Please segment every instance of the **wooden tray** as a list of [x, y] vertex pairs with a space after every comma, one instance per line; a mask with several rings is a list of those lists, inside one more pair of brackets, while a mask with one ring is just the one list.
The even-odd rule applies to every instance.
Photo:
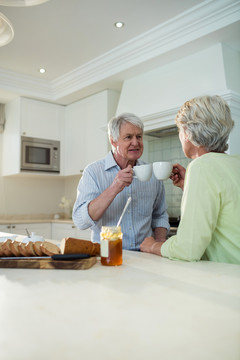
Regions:
[[17, 268], [40, 269], [54, 269], [77, 270], [82, 270], [91, 268], [97, 261], [97, 257], [91, 257], [86, 259], [72, 260], [54, 260], [50, 257], [45, 257], [36, 258], [38, 257], [26, 258], [18, 258], [17, 259], [11, 258], [0, 258], [0, 268]]

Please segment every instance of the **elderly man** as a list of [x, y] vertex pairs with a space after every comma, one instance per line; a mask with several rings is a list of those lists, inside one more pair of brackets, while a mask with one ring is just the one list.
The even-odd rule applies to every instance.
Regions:
[[169, 228], [168, 217], [165, 200], [165, 192], [162, 182], [157, 180], [153, 174], [150, 180], [146, 182], [142, 182], [133, 176], [133, 166], [144, 164], [139, 159], [143, 152], [143, 123], [135, 114], [125, 113], [110, 120], [108, 126], [108, 134], [112, 149], [105, 158], [87, 166], [79, 183], [77, 198], [73, 210], [73, 219], [76, 226], [81, 229], [91, 228], [92, 232], [92, 241], [96, 242], [100, 242], [100, 234], [102, 226], [116, 226], [116, 225], [129, 196], [131, 196], [132, 200], [122, 220], [121, 225], [123, 236], [123, 249], [136, 250], [140, 250], [140, 245], [144, 239], [149, 236], [154, 236], [155, 240], [160, 241], [165, 241], [167, 232]]

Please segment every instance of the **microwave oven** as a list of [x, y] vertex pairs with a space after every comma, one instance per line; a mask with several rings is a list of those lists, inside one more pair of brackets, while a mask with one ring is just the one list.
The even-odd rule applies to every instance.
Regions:
[[26, 171], [38, 171], [60, 173], [60, 141], [42, 139], [38, 138], [22, 136], [21, 139], [21, 170]]

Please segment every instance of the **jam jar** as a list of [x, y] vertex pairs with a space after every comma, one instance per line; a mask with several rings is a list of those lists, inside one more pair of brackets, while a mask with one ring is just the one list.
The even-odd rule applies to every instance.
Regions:
[[102, 226], [100, 235], [101, 243], [101, 264], [103, 265], [110, 266], [114, 266], [121, 265], [122, 263], [122, 235], [121, 228], [119, 225], [118, 227], [114, 226]]

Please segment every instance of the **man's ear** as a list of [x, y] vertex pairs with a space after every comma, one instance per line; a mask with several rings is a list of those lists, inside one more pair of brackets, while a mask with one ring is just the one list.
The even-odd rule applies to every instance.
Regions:
[[113, 147], [116, 148], [116, 141], [113, 140], [112, 135], [110, 138], [110, 142]]

